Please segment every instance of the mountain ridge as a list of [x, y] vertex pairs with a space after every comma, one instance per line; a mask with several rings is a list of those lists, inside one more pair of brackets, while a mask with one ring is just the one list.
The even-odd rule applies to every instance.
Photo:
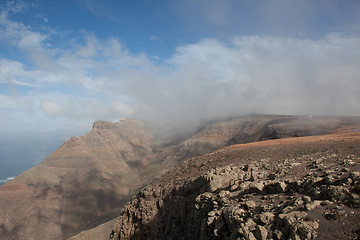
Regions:
[[[334, 119], [325, 117], [291, 116], [248, 116], [240, 118], [235, 118], [230, 120], [210, 123], [188, 137], [173, 138], [165, 137], [152, 131], [149, 125], [137, 120], [121, 120], [115, 123], [104, 121], [95, 121], [91, 131], [80, 137], [72, 137], [40, 164], [0, 187], [0, 207], [1, 213], [0, 234], [5, 240], [17, 237], [32, 239], [62, 239], [72, 236], [88, 224], [94, 226], [105, 222], [111, 217], [107, 217], [102, 220], [94, 220], [106, 215], [109, 211], [114, 210], [113, 216], [118, 212], [127, 199], [152, 180], [160, 176], [186, 159], [204, 154], [240, 141], [255, 141], [274, 137], [273, 132], [281, 133], [278, 137], [312, 134], [309, 130], [319, 128], [327, 123], [330, 127], [323, 129], [320, 133], [328, 133], [342, 126], [358, 120], [353, 118]], [[268, 133], [260, 134], [266, 126], [272, 130]]]

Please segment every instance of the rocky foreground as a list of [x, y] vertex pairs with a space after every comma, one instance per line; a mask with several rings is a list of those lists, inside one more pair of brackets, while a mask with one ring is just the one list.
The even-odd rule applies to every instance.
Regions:
[[349, 128], [330, 135], [281, 139], [231, 146], [184, 162], [140, 191], [122, 210], [122, 212], [110, 234], [110, 239], [255, 239], [360, 239], [360, 137], [359, 128]]

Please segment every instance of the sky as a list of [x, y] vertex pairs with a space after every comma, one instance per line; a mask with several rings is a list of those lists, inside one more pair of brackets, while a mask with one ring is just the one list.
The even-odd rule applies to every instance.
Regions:
[[[96, 120], [116, 121], [125, 118], [134, 118], [150, 121], [157, 128], [182, 131], [186, 127], [196, 127], [204, 121], [251, 113], [280, 114], [345, 115], [360, 116], [360, 2], [356, 0], [187, 0], [180, 1], [160, 0], [100, 0], [46, 0], [32, 1], [0, 0], [0, 142], [4, 144], [0, 149], [0, 164], [15, 161], [39, 162], [70, 136], [83, 134], [91, 129], [92, 123]], [[17, 150], [18, 154], [9, 154], [9, 148]], [[37, 149], [36, 154], [28, 149]]]

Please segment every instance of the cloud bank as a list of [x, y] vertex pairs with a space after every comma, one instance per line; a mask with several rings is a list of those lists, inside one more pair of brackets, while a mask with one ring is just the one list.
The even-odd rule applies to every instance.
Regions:
[[114, 121], [124, 118], [136, 118], [151, 121], [156, 127], [182, 130], [186, 127], [195, 127], [204, 121], [251, 113], [286, 114], [360, 115], [360, 36], [332, 33], [317, 39], [307, 39], [269, 36], [239, 36], [223, 41], [210, 38], [178, 46], [172, 56], [163, 61], [157, 61], [152, 57], [145, 54], [134, 54], [117, 38], [101, 39], [85, 32], [80, 33], [81, 41], [73, 40], [68, 48], [60, 49], [48, 43], [50, 37], [60, 33], [53, 32], [49, 33], [37, 32], [22, 24], [9, 19], [6, 12], [0, 14], [0, 38], [12, 46], [22, 50], [26, 55], [30, 64], [26, 64], [17, 59], [0, 58], [0, 82], [2, 90], [0, 94], [1, 125], [21, 129], [28, 128], [77, 128], [88, 129], [93, 121], [99, 119]]
[[360, 52], [359, 38], [335, 34], [331, 34], [319, 40], [312, 40], [288, 38], [276, 38], [267, 36], [259, 37], [237, 37], [226, 43], [219, 42], [213, 39], [205, 39], [193, 44], [178, 47], [175, 54], [166, 62], [169, 67], [166, 75], [153, 75], [133, 77], [128, 83], [126, 94], [129, 98], [135, 100], [134, 111], [139, 117], [152, 120], [167, 125], [184, 123], [186, 125], [212, 119], [228, 117], [233, 115], [247, 113], [294, 114], [359, 115], [360, 89], [360, 70], [359, 66]]

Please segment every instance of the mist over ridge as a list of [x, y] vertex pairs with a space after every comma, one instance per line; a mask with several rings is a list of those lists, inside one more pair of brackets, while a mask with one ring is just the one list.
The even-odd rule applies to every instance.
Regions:
[[260, 37], [238, 37], [226, 44], [213, 39], [204, 39], [195, 44], [187, 45], [178, 48], [172, 58], [166, 61], [173, 67], [165, 76], [148, 74], [146, 78], [140, 76], [127, 82], [125, 94], [136, 102], [132, 107], [133, 112], [131, 116], [152, 121], [156, 124], [168, 126], [187, 126], [214, 119], [225, 119], [234, 115], [254, 113], [274, 114], [323, 115], [344, 115], [355, 116], [360, 114], [359, 106], [360, 98], [358, 94], [360, 87], [358, 80], [360, 76], [359, 63], [360, 53], [359, 38], [334, 34], [317, 41], [266, 36]]

